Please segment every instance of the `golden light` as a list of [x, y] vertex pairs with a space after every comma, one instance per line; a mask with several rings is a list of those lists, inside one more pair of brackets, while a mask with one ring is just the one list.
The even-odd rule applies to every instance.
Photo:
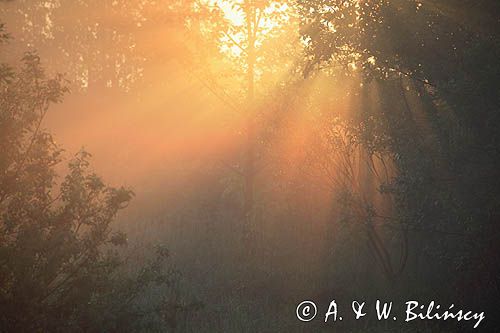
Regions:
[[[222, 12], [224, 17], [229, 25], [229, 29], [221, 37], [221, 49], [224, 53], [235, 56], [240, 56], [244, 50], [247, 36], [247, 21], [246, 14], [244, 9], [245, 1], [217, 0], [212, 0], [207, 2], [212, 7], [219, 8]], [[287, 4], [276, 2], [272, 2], [266, 3], [262, 2], [262, 4], [252, 2], [252, 6], [255, 10], [255, 16], [251, 23], [256, 38], [255, 42], [257, 47], [262, 43], [262, 38], [264, 38], [275, 29], [282, 27], [289, 22], [292, 10]]]
[[245, 17], [243, 12], [241, 8], [241, 2], [239, 1], [215, 0], [214, 5], [219, 7], [222, 11], [224, 13], [224, 17], [233, 25], [238, 27], [243, 25], [245, 22]]

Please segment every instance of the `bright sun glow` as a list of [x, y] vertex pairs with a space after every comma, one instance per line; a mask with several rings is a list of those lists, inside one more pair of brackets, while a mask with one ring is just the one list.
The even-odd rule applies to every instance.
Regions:
[[225, 17], [232, 25], [237, 26], [241, 26], [245, 23], [245, 19], [244, 14], [239, 5], [240, 3], [236, 1], [216, 0], [215, 5], [219, 7], [223, 12]]
[[[208, 2], [211, 6], [220, 8], [225, 18], [230, 25], [229, 31], [221, 37], [221, 41], [224, 44], [220, 46], [223, 51], [236, 56], [240, 56], [243, 50], [242, 45], [244, 45], [246, 38], [245, 34], [246, 22], [246, 15], [243, 9], [244, 1], [218, 0], [213, 0]], [[291, 9], [287, 4], [276, 2], [271, 2], [256, 10], [255, 17], [255, 21], [256, 27], [252, 27], [257, 30], [256, 37], [256, 43], [257, 47], [261, 43], [259, 36], [265, 36], [281, 26], [288, 24], [291, 13]]]

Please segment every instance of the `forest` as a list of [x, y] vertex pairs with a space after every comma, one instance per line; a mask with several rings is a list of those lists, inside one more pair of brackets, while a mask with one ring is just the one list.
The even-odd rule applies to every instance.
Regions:
[[[500, 38], [500, 1], [491, 0], [0, 0], [0, 332], [500, 332]], [[380, 319], [380, 302], [391, 304], [390, 316]]]

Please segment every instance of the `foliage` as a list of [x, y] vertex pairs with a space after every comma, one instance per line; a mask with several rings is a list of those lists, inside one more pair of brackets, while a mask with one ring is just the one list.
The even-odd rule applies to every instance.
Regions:
[[[499, 160], [498, 122], [500, 103], [498, 96], [500, 67], [495, 59], [500, 49], [498, 41], [498, 21], [492, 13], [498, 11], [498, 1], [444, 1], [440, 2], [406, 1], [367, 1], [363, 2], [327, 1], [300, 1], [303, 21], [302, 35], [307, 42], [309, 61], [327, 71], [333, 66], [342, 66], [347, 74], [362, 77], [361, 97], [377, 89], [377, 100], [365, 100], [378, 106], [363, 104], [359, 108], [358, 135], [365, 147], [376, 153], [389, 151], [398, 170], [394, 178], [381, 189], [395, 196], [396, 210], [390, 218], [397, 222], [396, 226], [410, 230], [410, 249], [414, 263], [407, 268], [407, 274], [421, 277], [410, 284], [411, 288], [429, 289], [445, 298], [458, 297], [464, 302], [494, 309], [497, 303], [490, 290], [499, 268], [498, 251], [498, 196], [500, 192], [497, 167]], [[452, 286], [446, 290], [432, 287], [446, 282]], [[421, 281], [434, 281], [432, 285], [423, 286]], [[484, 303], [476, 303], [480, 297]]]
[[[167, 266], [168, 251], [159, 247], [154, 259], [138, 268], [120, 254], [120, 249], [128, 244], [125, 234], [112, 231], [111, 224], [119, 210], [125, 208], [134, 195], [130, 189], [109, 187], [90, 168], [90, 154], [84, 151], [79, 152], [69, 161], [67, 174], [58, 187], [56, 171], [63, 159], [63, 151], [56, 143], [51, 134], [42, 129], [42, 121], [51, 104], [59, 102], [68, 90], [62, 76], [46, 77], [40, 63], [40, 58], [34, 53], [26, 53], [18, 71], [4, 64], [1, 78], [0, 95], [0, 256], [0, 331], [81, 331], [92, 332], [115, 331], [134, 331], [155, 322], [164, 329], [174, 324], [178, 314], [188, 308], [177, 301], [172, 303], [171, 294], [178, 276]], [[139, 302], [152, 287], [160, 294], [140, 306]]]
[[[199, 109], [194, 136], [224, 132], [224, 144], [210, 150], [211, 135], [194, 149], [194, 158], [148, 176], [161, 188], [141, 214], [154, 221], [136, 233], [147, 241], [172, 238], [181, 269], [191, 278], [190, 288], [211, 303], [196, 320], [183, 327], [181, 321], [198, 305], [185, 303], [176, 292], [176, 274], [163, 271], [168, 253], [162, 248], [144, 269], [119, 254], [126, 251], [127, 237], [109, 227], [119, 211], [126, 207], [133, 195], [128, 189], [109, 187], [91, 171], [88, 153], [82, 151], [69, 162], [67, 176], [59, 183], [56, 174], [64, 153], [40, 124], [50, 104], [60, 101], [68, 85], [61, 76], [45, 77], [36, 53], [26, 53], [21, 71], [0, 64], [1, 105], [0, 132], [0, 274], [1, 328], [15, 330], [158, 331], [167, 328], [200, 331], [286, 331], [301, 330], [293, 316], [294, 300], [315, 295], [348, 301], [353, 297], [407, 299], [412, 296], [459, 304], [493, 313], [498, 308], [500, 175], [499, 84], [498, 0], [395, 1], [391, 0], [300, 0], [293, 4], [271, 1], [117, 1], [39, 2], [35, 5], [19, 0], [19, 7], [2, 8], [23, 18], [14, 26], [24, 42], [46, 49], [57, 62], [63, 54], [82, 81], [124, 87], [144, 74], [153, 80], [143, 91], [155, 96], [147, 103], [136, 104], [138, 109], [161, 104], [162, 114], [178, 106], [180, 122], [191, 123], [189, 107]], [[179, 94], [160, 104], [164, 87], [183, 87], [192, 81], [182, 94], [201, 103], [178, 103]], [[426, 321], [419, 329], [443, 331], [450, 327]], [[67, 22], [68, 12], [75, 12], [76, 22]], [[495, 317], [486, 324], [496, 328]], [[238, 221], [250, 220], [251, 228]]]

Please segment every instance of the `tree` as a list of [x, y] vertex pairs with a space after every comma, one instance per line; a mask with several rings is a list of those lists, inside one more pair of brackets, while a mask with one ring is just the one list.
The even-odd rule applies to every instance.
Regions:
[[[145, 1], [141, 0], [115, 1], [80, 0], [71, 2], [63, 2], [55, 0], [35, 1], [16, 0], [0, 4], [0, 9], [5, 25], [13, 34], [14, 40], [10, 51], [12, 55], [10, 60], [15, 61], [24, 50], [36, 50], [44, 59], [44, 67], [48, 73], [63, 72], [71, 79], [72, 88], [85, 90], [89, 89], [114, 88], [131, 92], [133, 88], [142, 87], [144, 74], [150, 66], [167, 62], [166, 58], [183, 57], [182, 50], [178, 49], [179, 44], [176, 40], [182, 37], [184, 19], [197, 15], [193, 10], [193, 1]], [[159, 38], [162, 42], [162, 48], [151, 47]]]
[[[242, 120], [243, 126], [237, 128], [241, 133], [243, 140], [241, 158], [230, 165], [242, 179], [241, 184], [242, 201], [241, 218], [247, 248], [251, 248], [256, 226], [256, 203], [258, 199], [258, 190], [256, 184], [260, 171], [259, 158], [262, 152], [263, 133], [267, 131], [266, 117], [270, 114], [264, 114], [265, 105], [271, 104], [270, 97], [277, 85], [275, 76], [276, 72], [286, 72], [289, 66], [287, 62], [295, 60], [291, 54], [278, 60], [275, 54], [285, 49], [290, 50], [289, 46], [299, 42], [289, 36], [299, 37], [290, 32], [295, 28], [293, 11], [288, 4], [271, 1], [248, 1], [221, 1], [203, 5], [211, 14], [210, 26], [200, 29], [201, 36], [207, 36], [209, 41], [204, 44], [215, 45], [216, 50], [210, 55], [205, 53], [193, 58], [202, 58], [202, 64], [197, 64], [198, 69], [203, 67], [202, 72], [207, 72], [198, 76], [213, 93]], [[210, 69], [215, 64], [222, 64], [214, 69], [214, 74]], [[281, 41], [280, 49], [276, 50], [277, 41]], [[226, 81], [222, 80], [226, 77], [231, 77]]]
[[[174, 325], [179, 314], [187, 309], [175, 296], [173, 287], [177, 277], [167, 265], [168, 251], [159, 247], [156, 256], [142, 267], [134, 267], [119, 251], [127, 242], [125, 234], [112, 231], [111, 224], [119, 210], [124, 209], [134, 195], [130, 189], [109, 187], [90, 169], [89, 154], [82, 150], [69, 161], [67, 174], [58, 186], [56, 169], [63, 159], [62, 150], [55, 142], [51, 134], [44, 130], [42, 121], [51, 104], [60, 102], [67, 91], [67, 83], [61, 75], [47, 78], [36, 53], [26, 53], [22, 60], [22, 67], [17, 70], [3, 63], [0, 81], [0, 300], [0, 331], [132, 331], [147, 327], [163, 328]], [[158, 288], [164, 296], [145, 297], [151, 288]], [[2, 26], [2, 42], [7, 39]]]
[[[494, 165], [498, 163], [498, 109], [499, 66], [495, 60], [500, 49], [498, 41], [498, 2], [486, 0], [480, 1], [369, 1], [300, 1], [303, 15], [302, 33], [308, 44], [308, 52], [312, 66], [328, 72], [334, 66], [348, 68], [363, 86], [362, 96], [369, 96], [370, 92], [377, 91], [378, 97], [359, 107], [361, 135], [367, 145], [377, 151], [389, 151], [397, 171], [394, 179], [382, 189], [395, 196], [396, 214], [389, 217], [410, 231], [411, 265], [407, 265], [408, 274], [419, 277], [410, 288], [416, 286], [425, 291], [428, 287], [421, 285], [421, 279], [440, 285], [446, 283], [452, 287], [439, 291], [443, 298], [459, 295], [463, 301], [480, 306], [486, 304], [493, 310], [498, 304], [491, 292], [491, 284], [499, 269], [498, 256], [492, 256], [498, 234], [497, 212], [499, 186]], [[380, 106], [378, 112], [373, 113], [373, 104]], [[484, 303], [477, 303], [479, 292]], [[377, 142], [381, 137], [387, 140]]]

